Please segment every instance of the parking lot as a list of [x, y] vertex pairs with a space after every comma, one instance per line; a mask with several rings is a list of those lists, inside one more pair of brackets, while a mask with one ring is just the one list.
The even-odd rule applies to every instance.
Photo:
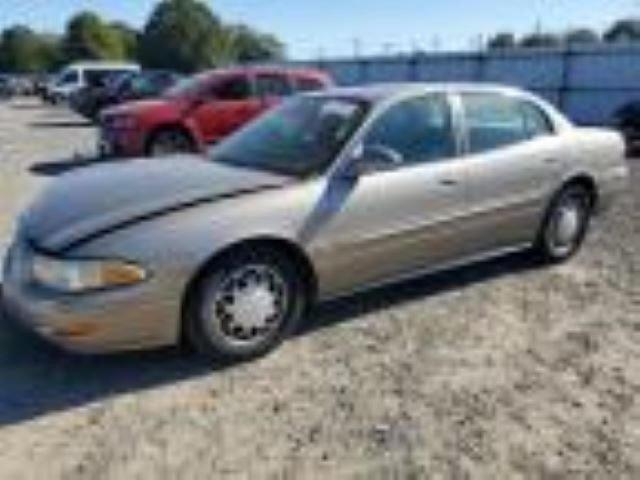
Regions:
[[[226, 476], [289, 478], [333, 478], [338, 474], [360, 478], [640, 478], [640, 168], [640, 161], [631, 160], [632, 188], [610, 213], [597, 219], [583, 251], [565, 266], [541, 267], [522, 254], [382, 289], [318, 308], [303, 331], [271, 356], [243, 366], [211, 366], [174, 350], [104, 357], [81, 357], [65, 354], [0, 319], [0, 479], [45, 478], [222, 478]], [[60, 174], [92, 164], [96, 141], [94, 129], [62, 108], [46, 107], [34, 99], [0, 103], [0, 252], [4, 252], [15, 217], [41, 188]]]

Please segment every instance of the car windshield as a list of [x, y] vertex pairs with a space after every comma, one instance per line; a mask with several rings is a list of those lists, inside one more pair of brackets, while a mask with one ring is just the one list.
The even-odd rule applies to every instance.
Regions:
[[179, 81], [173, 86], [164, 92], [163, 96], [170, 98], [180, 98], [197, 96], [211, 77], [211, 75], [207, 73], [197, 75], [186, 78]]
[[298, 176], [306, 176], [323, 171], [361, 123], [367, 110], [367, 103], [359, 100], [342, 98], [301, 96], [291, 99], [212, 148], [210, 155], [212, 160], [235, 166], [271, 171], [285, 175]]

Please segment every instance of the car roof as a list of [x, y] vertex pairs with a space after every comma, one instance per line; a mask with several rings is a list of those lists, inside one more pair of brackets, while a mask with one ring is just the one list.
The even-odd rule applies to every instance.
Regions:
[[363, 100], [375, 103], [403, 95], [409, 95], [413, 93], [444, 92], [457, 92], [498, 93], [525, 96], [525, 92], [517, 88], [498, 84], [480, 83], [440, 83], [418, 82], [401, 82], [397, 83], [386, 83], [372, 84], [360, 86], [342, 87], [336, 87], [321, 91], [309, 93], [308, 95], [315, 96], [341, 96]]
[[98, 61], [82, 61], [80, 62], [74, 62], [67, 65], [61, 70], [78, 69], [94, 69], [98, 70], [107, 69], [140, 70], [140, 66], [136, 63], [122, 62]]
[[320, 78], [324, 79], [329, 78], [329, 74], [319, 69], [290, 67], [272, 66], [257, 66], [246, 66], [222, 68], [203, 72], [205, 75], [218, 76], [245, 74], [266, 74], [270, 73], [287, 74], [293, 76]]
[[530, 92], [514, 87], [505, 85], [488, 83], [439, 83], [417, 82], [405, 82], [403, 83], [384, 83], [350, 87], [336, 87], [303, 94], [308, 97], [343, 98], [351, 100], [362, 101], [375, 105], [380, 105], [388, 102], [399, 101], [406, 98], [423, 94], [448, 92], [455, 93], [486, 93], [499, 94], [522, 99], [533, 103], [544, 110], [552, 120], [558, 130], [567, 130], [573, 128], [573, 124], [555, 107], [546, 100]]

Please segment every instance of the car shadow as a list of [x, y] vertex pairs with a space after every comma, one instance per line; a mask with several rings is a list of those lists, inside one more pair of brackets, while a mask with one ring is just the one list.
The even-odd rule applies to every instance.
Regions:
[[33, 128], [61, 129], [74, 128], [94, 128], [95, 125], [89, 121], [83, 120], [43, 120], [29, 123], [29, 126]]
[[28, 111], [45, 110], [49, 110], [53, 107], [51, 105], [43, 103], [15, 103], [9, 106], [12, 110], [21, 111]]
[[[28, 421], [50, 413], [68, 410], [107, 398], [213, 374], [234, 366], [222, 364], [213, 365], [176, 348], [147, 352], [92, 357], [68, 354], [44, 342], [0, 315], [0, 427]], [[313, 309], [309, 315], [309, 320], [296, 336], [313, 335], [317, 330], [329, 328], [370, 312], [382, 310], [427, 296], [436, 296], [448, 291], [493, 278], [535, 268], [538, 264], [527, 255], [517, 254], [434, 275], [417, 278], [324, 304]]]
[[72, 170], [89, 167], [99, 164], [114, 163], [118, 161], [118, 159], [86, 155], [88, 156], [77, 155], [69, 159], [67, 159], [38, 163], [34, 164], [29, 168], [30, 172], [36, 175], [47, 176], [55, 176], [60, 175]]
[[425, 297], [436, 296], [471, 285], [508, 275], [516, 274], [543, 267], [539, 260], [528, 252], [517, 252], [493, 259], [453, 269], [421, 276], [389, 285], [375, 288], [319, 305], [314, 310], [313, 321], [305, 325], [297, 334], [302, 335], [321, 329], [329, 328], [353, 318], [380, 311]]

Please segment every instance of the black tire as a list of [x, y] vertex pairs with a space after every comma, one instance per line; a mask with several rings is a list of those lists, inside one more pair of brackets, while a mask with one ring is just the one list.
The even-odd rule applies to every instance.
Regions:
[[157, 157], [183, 153], [191, 153], [195, 151], [194, 142], [188, 134], [177, 128], [167, 128], [158, 131], [153, 134], [150, 139], [147, 146], [147, 154], [153, 157]]
[[[579, 184], [569, 184], [555, 195], [547, 211], [536, 241], [534, 251], [541, 260], [548, 263], [560, 263], [569, 259], [578, 252], [585, 238], [589, 228], [594, 206], [594, 195], [588, 188]], [[561, 215], [568, 215], [565, 220], [568, 226], [563, 236]]]
[[[217, 361], [234, 362], [246, 361], [266, 354], [274, 349], [295, 330], [301, 319], [308, 300], [304, 280], [295, 264], [285, 255], [273, 249], [257, 246], [256, 247], [237, 249], [218, 259], [208, 266], [188, 293], [183, 322], [185, 341], [201, 355]], [[236, 295], [241, 295], [242, 288], [250, 289], [246, 284], [242, 287], [240, 274], [259, 271], [258, 266], [268, 267], [270, 273], [276, 272], [282, 282], [282, 288], [278, 280], [271, 293], [274, 297], [274, 306], [280, 306], [277, 317], [271, 325], [262, 327], [266, 330], [255, 342], [234, 337], [237, 319], [227, 311], [230, 294], [228, 288], [233, 284], [237, 290]], [[285, 290], [286, 305], [283, 299], [279, 304], [275, 299], [276, 291]], [[258, 327], [249, 327], [253, 333]]]

